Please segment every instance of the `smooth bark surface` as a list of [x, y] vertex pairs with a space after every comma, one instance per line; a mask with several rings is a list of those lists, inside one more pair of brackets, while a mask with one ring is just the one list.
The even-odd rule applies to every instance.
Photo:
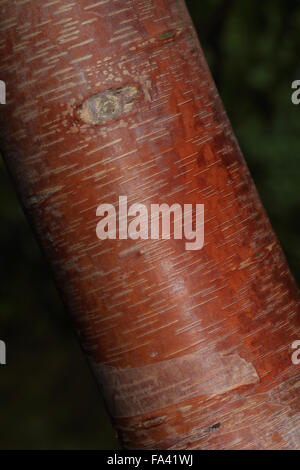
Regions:
[[[1, 150], [14, 179], [21, 200], [54, 273], [58, 287], [73, 317], [83, 346], [105, 398], [116, 429], [123, 444], [128, 448], [209, 449], [295, 449], [300, 447], [299, 367], [291, 362], [292, 342], [300, 339], [298, 293], [280, 248], [265, 214], [223, 109], [184, 3], [180, 0], [81, 0], [76, 2], [57, 0], [0, 0], [0, 78], [7, 83], [7, 103], [0, 108]], [[185, 240], [99, 240], [96, 236], [96, 208], [103, 203], [117, 204], [120, 195], [128, 195], [128, 204], [205, 204], [205, 245], [201, 251], [185, 251]]]

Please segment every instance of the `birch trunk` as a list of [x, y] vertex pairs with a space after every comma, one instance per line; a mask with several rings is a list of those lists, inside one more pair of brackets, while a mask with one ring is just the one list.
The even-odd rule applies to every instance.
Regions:
[[[263, 209], [214, 85], [183, 0], [80, 0], [75, 2], [58, 0], [1, 0], [0, 77], [7, 86], [7, 105], [1, 105], [1, 148], [23, 205], [54, 273], [57, 285], [73, 318], [85, 353], [93, 369], [121, 442], [126, 448], [153, 449], [296, 449], [300, 446], [299, 368], [291, 360], [293, 342], [300, 339], [298, 293], [278, 243]], [[205, 245], [201, 251], [185, 251], [185, 240], [99, 240], [96, 236], [96, 209], [102, 202], [117, 205], [120, 194], [128, 196], [128, 204], [205, 204]]]

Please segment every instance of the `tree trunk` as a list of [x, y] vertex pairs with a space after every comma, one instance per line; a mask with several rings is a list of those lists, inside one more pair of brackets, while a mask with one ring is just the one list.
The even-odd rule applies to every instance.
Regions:
[[[1, 0], [0, 78], [7, 84], [7, 105], [1, 105], [1, 149], [14, 180], [19, 196], [53, 271], [58, 287], [73, 318], [83, 347], [104, 396], [115, 427], [124, 446], [128, 448], [173, 449], [295, 449], [300, 447], [299, 367], [291, 361], [293, 342], [300, 339], [298, 293], [281, 250], [263, 209], [217, 93], [184, 3], [180, 0], [81, 0], [74, 2], [58, 0]], [[186, 251], [185, 240], [98, 240], [96, 208], [105, 202], [118, 206], [119, 196], [128, 196], [128, 204], [205, 204], [205, 244], [202, 250]]]

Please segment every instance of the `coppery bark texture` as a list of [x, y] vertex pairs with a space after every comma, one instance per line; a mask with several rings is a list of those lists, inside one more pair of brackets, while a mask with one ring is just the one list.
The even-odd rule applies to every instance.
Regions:
[[[298, 293], [278, 243], [263, 209], [217, 93], [184, 3], [180, 0], [80, 0], [75, 2], [59, 0], [1, 0], [0, 78], [7, 83], [7, 104], [1, 107], [1, 149], [14, 180], [21, 200], [54, 273], [59, 288], [75, 322], [84, 349], [94, 371], [121, 441], [127, 448], [174, 449], [295, 449], [300, 447], [299, 366], [291, 364], [292, 343], [300, 338]], [[205, 204], [205, 245], [201, 251], [185, 251], [185, 240], [98, 240], [96, 236], [96, 207], [103, 203], [117, 204], [119, 195], [128, 195], [128, 203]]]

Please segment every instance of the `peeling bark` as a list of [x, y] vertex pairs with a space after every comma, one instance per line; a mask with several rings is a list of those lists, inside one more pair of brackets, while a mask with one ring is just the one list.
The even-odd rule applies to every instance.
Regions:
[[[192, 449], [296, 449], [300, 447], [299, 367], [291, 363], [292, 343], [300, 338], [298, 293], [277, 240], [266, 216], [217, 93], [184, 3], [180, 0], [81, 0], [76, 2], [31, 0], [0, 0], [0, 77], [7, 84], [7, 104], [1, 107], [1, 150], [14, 179], [20, 198], [54, 273], [58, 287], [75, 322], [83, 347], [103, 391], [116, 429], [124, 445], [129, 448]], [[116, 204], [120, 195], [128, 195], [128, 203], [205, 204], [205, 245], [201, 251], [186, 252], [184, 240], [98, 240], [95, 231], [97, 222], [96, 209], [102, 203]]]

